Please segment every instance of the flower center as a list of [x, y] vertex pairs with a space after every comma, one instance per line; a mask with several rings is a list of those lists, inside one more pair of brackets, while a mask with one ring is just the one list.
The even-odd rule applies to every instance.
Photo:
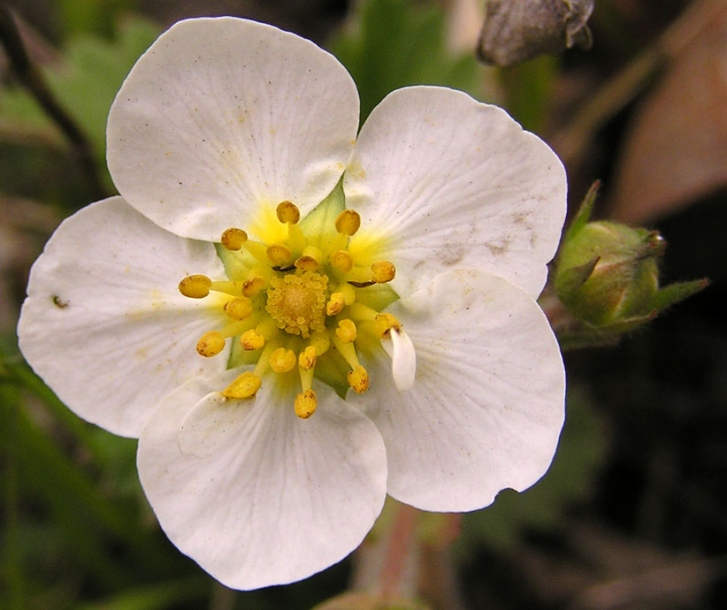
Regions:
[[292, 334], [308, 338], [312, 331], [323, 331], [325, 327], [325, 309], [327, 298], [328, 277], [307, 270], [301, 275], [288, 274], [281, 277], [273, 277], [269, 281], [271, 287], [267, 292], [267, 303], [266, 310], [277, 324], [278, 328]]
[[229, 399], [253, 398], [266, 378], [272, 374], [275, 383], [295, 383], [300, 390], [294, 401], [295, 413], [302, 418], [310, 417], [316, 409], [317, 398], [312, 386], [314, 377], [329, 385], [343, 397], [349, 388], [360, 394], [369, 388], [369, 374], [359, 361], [360, 350], [371, 352], [392, 329], [400, 329], [400, 322], [393, 315], [380, 312], [399, 296], [387, 285], [395, 276], [395, 266], [389, 261], [375, 257], [382, 240], [364, 239], [352, 248], [354, 236], [359, 232], [361, 218], [355, 211], [343, 208], [343, 198], [332, 195], [301, 222], [299, 209], [292, 202], [285, 201], [276, 206], [275, 217], [260, 232], [270, 236], [271, 243], [253, 242], [242, 228], [229, 228], [222, 234], [218, 251], [227, 273], [227, 279], [215, 280], [202, 275], [190, 275], [180, 282], [179, 291], [188, 298], [203, 299], [213, 292], [224, 296], [213, 305], [220, 313], [220, 327], [204, 334], [197, 343], [197, 353], [203, 357], [212, 357], [224, 352], [228, 339], [232, 339], [228, 368], [249, 367], [221, 392]]

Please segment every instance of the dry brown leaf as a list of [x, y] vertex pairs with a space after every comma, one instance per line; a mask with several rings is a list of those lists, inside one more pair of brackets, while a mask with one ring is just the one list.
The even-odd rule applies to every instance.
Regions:
[[611, 207], [611, 216], [616, 220], [637, 224], [649, 223], [687, 205], [696, 199], [727, 185], [727, 2], [725, 7], [679, 55], [654, 91], [646, 98], [635, 116], [615, 178], [615, 193]]

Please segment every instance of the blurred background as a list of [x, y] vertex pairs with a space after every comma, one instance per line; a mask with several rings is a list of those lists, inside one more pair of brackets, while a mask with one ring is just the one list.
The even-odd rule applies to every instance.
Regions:
[[160, 610], [165, 609], [306, 610], [347, 589], [356, 567], [351, 559], [299, 584], [247, 593], [232, 592], [218, 585], [165, 539], [139, 487], [134, 463], [136, 443], [85, 424], [63, 406], [23, 362], [16, 345], [15, 328], [29, 268], [58, 222], [79, 208], [114, 191], [104, 163], [105, 120], [112, 99], [135, 60], [168, 25], [185, 16], [233, 15], [252, 18], [294, 31], [333, 51], [350, 70], [360, 89], [364, 116], [391, 89], [417, 83], [450, 85], [507, 108], [516, 119], [550, 143], [567, 164], [573, 211], [595, 178], [603, 183], [595, 215], [660, 230], [669, 245], [663, 261], [663, 280], [672, 281], [709, 277], [711, 286], [612, 347], [567, 352], [569, 387], [567, 423], [553, 467], [541, 482], [523, 494], [504, 491], [491, 508], [462, 517], [455, 543], [434, 516], [422, 528], [423, 565], [420, 592], [431, 610], [518, 610], [522, 609], [661, 610], [727, 608], [727, 321], [725, 317], [727, 250], [727, 6], [726, 0], [598, 0], [589, 23], [593, 39], [591, 50], [574, 49], [504, 68], [481, 65], [474, 54], [483, 17], [481, 2], [393, 0], [19, 0], [3, 3], [13, 14], [29, 54], [51, 92], [78, 130], [78, 139], [39, 105], [6, 52], [0, 48], [0, 547], [0, 609]]

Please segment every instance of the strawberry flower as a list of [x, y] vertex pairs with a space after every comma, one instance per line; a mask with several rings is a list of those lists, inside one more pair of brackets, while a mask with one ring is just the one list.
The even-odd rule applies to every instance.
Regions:
[[114, 102], [108, 121], [108, 167], [121, 195], [87, 206], [60, 225], [33, 268], [19, 325], [20, 349], [34, 369], [78, 415], [116, 434], [139, 438], [138, 465], [142, 485], [163, 529], [178, 548], [227, 586], [246, 590], [302, 579], [342, 559], [360, 543], [380, 513], [386, 494], [426, 511], [468, 511], [489, 505], [502, 488], [526, 489], [540, 478], [552, 460], [563, 420], [564, 372], [557, 341], [536, 302], [560, 237], [565, 210], [566, 181], [562, 164], [542, 140], [522, 130], [506, 113], [457, 91], [433, 86], [396, 90], [380, 103], [358, 133], [358, 95], [351, 77], [333, 56], [298, 36], [245, 19], [219, 18], [181, 21], [160, 37], [135, 65]]

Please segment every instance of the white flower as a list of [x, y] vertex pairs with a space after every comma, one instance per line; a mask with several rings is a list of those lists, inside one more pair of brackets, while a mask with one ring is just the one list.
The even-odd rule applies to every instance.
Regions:
[[297, 36], [250, 21], [222, 18], [182, 21], [170, 29], [140, 58], [116, 98], [108, 122], [108, 163], [121, 196], [92, 204], [62, 223], [33, 268], [19, 326], [20, 346], [29, 363], [77, 414], [117, 434], [139, 437], [138, 464], [142, 485], [164, 530], [179, 548], [227, 586], [248, 589], [302, 579], [342, 559], [360, 543], [378, 516], [386, 494], [427, 511], [465, 511], [487, 506], [505, 486], [521, 490], [533, 484], [550, 465], [563, 420], [564, 373], [557, 343], [536, 301], [560, 236], [565, 209], [565, 176], [561, 163], [542, 141], [523, 130], [502, 111], [451, 89], [417, 86], [393, 92], [376, 108], [358, 134], [358, 97], [352, 78], [331, 55]]

